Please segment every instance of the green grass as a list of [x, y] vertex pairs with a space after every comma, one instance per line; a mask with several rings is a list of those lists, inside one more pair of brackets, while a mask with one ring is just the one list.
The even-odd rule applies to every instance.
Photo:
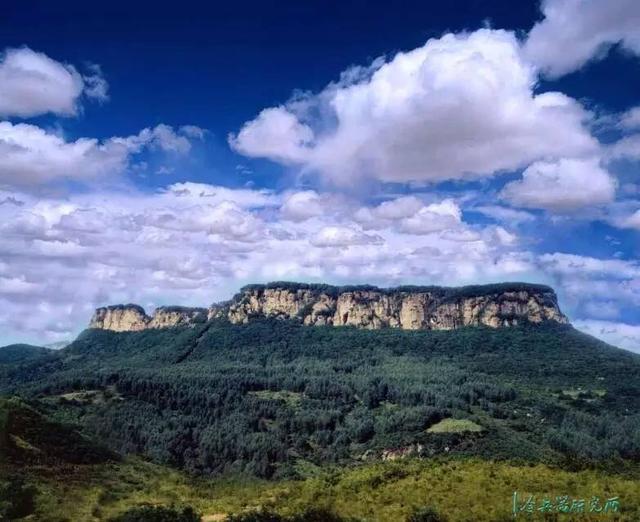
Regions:
[[483, 427], [470, 420], [464, 419], [460, 419], [446, 418], [439, 422], [428, 428], [426, 432], [433, 433], [454, 433], [477, 432], [485, 431]]
[[[619, 496], [621, 505], [620, 521], [640, 521], [640, 496], [638, 492], [638, 469], [631, 475], [611, 475], [592, 470], [577, 472], [568, 472], [542, 465], [524, 466], [475, 459], [463, 460], [407, 460], [370, 464], [348, 469], [325, 470], [317, 476], [303, 481], [287, 481], [273, 482], [252, 478], [234, 477], [207, 479], [190, 477], [180, 472], [136, 459], [129, 459], [123, 463], [81, 467], [64, 471], [64, 480], [58, 480], [55, 475], [43, 479], [40, 473], [35, 478], [39, 492], [34, 520], [59, 521], [102, 521], [140, 503], [191, 505], [207, 517], [262, 508], [272, 509], [287, 516], [312, 506], [329, 508], [344, 516], [373, 522], [403, 521], [415, 508], [430, 505], [451, 522], [509, 520], [513, 491], [525, 495], [548, 496], [567, 495], [578, 498]], [[580, 521], [603, 519], [586, 515]]]

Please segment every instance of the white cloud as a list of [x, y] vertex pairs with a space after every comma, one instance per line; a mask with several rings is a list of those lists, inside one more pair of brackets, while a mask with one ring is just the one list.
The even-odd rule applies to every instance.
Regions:
[[[120, 302], [137, 302], [148, 307], [161, 304], [205, 305], [231, 296], [243, 283], [277, 279], [310, 280], [340, 283], [348, 281], [387, 285], [409, 283], [458, 284], [516, 279], [535, 270], [531, 256], [515, 251], [515, 238], [499, 227], [473, 227], [463, 222], [459, 206], [450, 200], [425, 204], [406, 196], [377, 206], [363, 207], [341, 198], [341, 212], [321, 212], [325, 205], [334, 206], [336, 195], [303, 191], [298, 203], [317, 200], [321, 203], [311, 217], [302, 216], [295, 204], [297, 193], [227, 188], [195, 183], [179, 183], [153, 193], [100, 191], [40, 199], [24, 193], [0, 192], [0, 200], [20, 201], [22, 205], [0, 204], [0, 235], [3, 239], [0, 255], [0, 329], [5, 339], [10, 336], [38, 342], [69, 338], [86, 324], [95, 306]], [[365, 230], [353, 215], [362, 208], [387, 219], [374, 233]], [[404, 230], [407, 219], [422, 216], [418, 235]], [[402, 211], [402, 203], [412, 203], [411, 213]]]
[[584, 310], [589, 317], [593, 317], [610, 319], [617, 318], [620, 314], [619, 304], [611, 300], [604, 300], [602, 301], [590, 301], [585, 304]]
[[101, 102], [107, 101], [109, 99], [108, 90], [109, 86], [103, 75], [100, 65], [91, 63], [87, 66], [89, 73], [84, 75], [83, 79], [85, 83], [84, 89], [84, 93], [87, 97], [96, 99]]
[[[622, 229], [631, 229], [640, 230], [640, 200], [635, 199], [625, 198], [617, 201], [608, 207], [604, 218], [610, 225]], [[627, 186], [627, 196], [635, 197], [639, 194], [634, 190], [628, 190], [632, 187]]]
[[518, 225], [522, 223], [534, 221], [535, 220], [535, 216], [529, 212], [521, 210], [517, 210], [510, 208], [497, 205], [485, 205], [472, 208], [471, 210], [481, 213], [497, 221], [504, 222], [505, 224]]
[[624, 129], [636, 129], [640, 128], [640, 106], [632, 108], [625, 112], [620, 116], [619, 125], [621, 127]]
[[291, 221], [300, 222], [327, 214], [339, 215], [344, 213], [345, 209], [348, 209], [348, 203], [345, 198], [339, 195], [329, 194], [320, 194], [312, 190], [285, 193], [283, 203], [280, 209], [281, 214], [283, 218]]
[[556, 253], [544, 254], [540, 257], [541, 262], [548, 267], [548, 269], [559, 275], [568, 276], [578, 275], [590, 278], [597, 276], [605, 276], [609, 278], [623, 279], [640, 278], [640, 266], [636, 262], [614, 259], [602, 259], [591, 257], [572, 254]]
[[201, 140], [204, 139], [206, 133], [206, 129], [193, 125], [185, 125], [180, 127], [179, 132], [184, 135], [190, 138], [196, 138]]
[[388, 200], [374, 207], [362, 207], [357, 210], [354, 215], [355, 220], [365, 229], [372, 230], [386, 228], [398, 223], [400, 219], [412, 217], [425, 206], [423, 201], [415, 196], [403, 196]]
[[322, 228], [310, 241], [314, 246], [323, 247], [336, 247], [356, 245], [381, 244], [384, 240], [379, 236], [365, 233], [350, 227], [338, 226], [328, 226]]
[[306, 146], [313, 140], [313, 131], [307, 126], [299, 122], [297, 118], [284, 107], [276, 107], [263, 110], [256, 119], [246, 124], [236, 136], [231, 135], [229, 139], [231, 146], [239, 152], [248, 156], [267, 157], [285, 163], [295, 163], [304, 161], [309, 151]]
[[640, 210], [638, 210], [633, 213], [627, 216], [622, 217], [614, 222], [615, 225], [621, 228], [626, 228], [635, 229], [640, 231]]
[[516, 206], [543, 209], [560, 212], [568, 212], [583, 208], [612, 202], [615, 196], [616, 181], [606, 170], [601, 167], [598, 159], [575, 159], [563, 158], [556, 161], [544, 161], [536, 162], [526, 168], [522, 175], [522, 179], [508, 183], [501, 192], [501, 197]]
[[399, 226], [401, 230], [407, 233], [419, 235], [447, 230], [456, 229], [461, 223], [462, 214], [458, 205], [450, 199], [443, 202], [426, 206], [420, 209], [413, 215], [402, 219]]
[[[372, 212], [375, 217], [380, 219], [391, 220], [411, 217], [423, 207], [423, 203], [422, 200], [414, 196], [404, 196], [391, 200], [385, 201], [373, 209]], [[450, 212], [445, 211], [444, 213], [450, 213], [454, 205], [447, 203]], [[454, 215], [457, 211], [453, 210]]]
[[95, 181], [122, 174], [128, 166], [131, 156], [140, 152], [145, 148], [155, 148], [168, 152], [183, 154], [189, 151], [191, 145], [187, 137], [177, 134], [171, 127], [161, 124], [154, 128], [144, 129], [137, 135], [124, 138], [115, 137], [103, 141], [87, 138], [80, 138], [74, 141], [68, 141], [63, 137], [30, 124], [15, 124], [5, 121], [0, 123], [0, 187], [34, 187], [57, 180]]
[[219, 203], [227, 201], [231, 201], [240, 207], [246, 209], [266, 207], [275, 207], [280, 205], [280, 196], [267, 189], [235, 189], [219, 186], [214, 186], [209, 184], [190, 182], [172, 184], [160, 193], [162, 195], [157, 197], [169, 204], [174, 205], [177, 197], [183, 207], [201, 203], [203, 201], [213, 204]]
[[446, 35], [410, 52], [399, 53], [388, 62], [380, 60], [372, 67], [344, 73], [339, 81], [315, 96], [299, 97], [285, 106], [266, 109], [254, 120], [246, 123], [237, 135], [230, 137], [230, 143], [237, 151], [248, 156], [263, 157], [318, 173], [338, 184], [356, 184], [365, 177], [387, 182], [427, 182], [488, 176], [498, 171], [519, 168], [539, 159], [597, 153], [598, 145], [583, 124], [590, 116], [578, 102], [558, 92], [534, 94], [537, 79], [536, 70], [522, 59], [520, 44], [511, 32], [483, 29], [470, 34]]
[[635, 0], [544, 0], [542, 4], [543, 20], [535, 25], [530, 32], [524, 48], [525, 56], [553, 78], [580, 69], [587, 61], [605, 56], [610, 46], [619, 43], [624, 50], [640, 54], [640, 3]]
[[83, 77], [74, 66], [56, 61], [43, 54], [25, 47], [17, 49], [7, 49], [0, 59], [0, 116], [10, 116], [29, 117], [47, 113], [53, 113], [65, 116], [75, 115], [78, 110], [78, 105], [81, 95], [103, 101], [107, 98], [108, 85], [101, 72], [99, 66], [93, 64], [89, 65], [89, 73]]
[[626, 136], [608, 146], [605, 150], [607, 159], [612, 160], [619, 159], [640, 160], [640, 134], [632, 134], [627, 136]]
[[640, 325], [635, 325], [617, 322], [593, 320], [579, 320], [574, 322], [575, 327], [614, 346], [620, 347], [640, 354]]
[[[610, 319], [613, 307], [622, 310], [634, 309], [640, 306], [640, 265], [637, 261], [609, 258], [603, 259], [572, 254], [557, 253], [539, 255], [538, 264], [541, 270], [548, 274], [557, 284], [562, 293], [564, 300], [578, 317], [587, 315], [592, 318], [603, 319]], [[597, 307], [596, 303], [607, 303]]]

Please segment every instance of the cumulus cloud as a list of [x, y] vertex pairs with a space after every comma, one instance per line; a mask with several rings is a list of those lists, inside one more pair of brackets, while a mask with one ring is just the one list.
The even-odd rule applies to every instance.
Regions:
[[77, 113], [79, 100], [82, 95], [102, 101], [108, 99], [108, 85], [102, 74], [100, 67], [94, 64], [89, 64], [87, 74], [81, 75], [74, 66], [61, 63], [42, 53], [24, 47], [17, 49], [7, 49], [0, 58], [0, 116], [10, 116], [29, 117], [47, 113], [52, 113], [64, 116], [71, 116]]
[[379, 60], [369, 69], [358, 68], [344, 73], [339, 81], [330, 85], [317, 95], [299, 96], [284, 106], [266, 109], [230, 138], [230, 144], [237, 151], [248, 156], [267, 158], [285, 164], [297, 165], [304, 170], [319, 173], [337, 184], [352, 184], [366, 178], [387, 182], [427, 182], [487, 176], [499, 171], [518, 168], [540, 159], [595, 153], [599, 147], [583, 124], [590, 116], [578, 102], [558, 92], [534, 93], [537, 71], [523, 59], [519, 42], [511, 32], [484, 29], [468, 34], [448, 34], [411, 51], [399, 53], [389, 61]]
[[612, 202], [615, 196], [616, 181], [600, 164], [599, 158], [579, 159], [563, 158], [555, 161], [543, 161], [535, 162], [524, 170], [521, 180], [514, 181], [506, 185], [501, 193], [501, 197], [516, 206], [530, 208], [544, 209], [559, 212], [568, 212], [583, 208]]
[[286, 163], [293, 163], [304, 162], [309, 151], [306, 146], [313, 140], [313, 132], [310, 127], [299, 122], [296, 116], [283, 107], [276, 107], [263, 110], [256, 119], [246, 124], [237, 135], [230, 135], [229, 140], [231, 146], [239, 152], [248, 156], [265, 157]]
[[620, 347], [640, 354], [640, 325], [636, 325], [617, 322], [593, 320], [579, 320], [574, 323], [577, 328], [614, 346]]
[[330, 213], [334, 215], [343, 214], [347, 205], [349, 204], [345, 198], [337, 194], [320, 194], [312, 190], [296, 191], [285, 193], [283, 203], [280, 209], [281, 214], [284, 219], [300, 222]]
[[80, 138], [74, 141], [68, 141], [62, 136], [34, 125], [26, 124], [15, 124], [5, 121], [0, 123], [0, 187], [34, 187], [57, 180], [73, 180], [86, 182], [120, 174], [128, 167], [131, 156], [140, 152], [146, 148], [155, 148], [167, 152], [183, 154], [188, 152], [191, 146], [189, 139], [185, 136], [175, 132], [171, 127], [162, 124], [153, 128], [143, 129], [139, 134], [124, 138], [116, 137], [101, 141], [90, 138]]
[[579, 69], [588, 61], [604, 57], [612, 45], [619, 44], [625, 51], [640, 54], [640, 4], [635, 0], [617, 0], [613, 1], [595, 0], [544, 0], [542, 4], [543, 20], [534, 25], [529, 34], [524, 49], [525, 57], [552, 77], [558, 77]]
[[404, 217], [400, 222], [400, 229], [405, 232], [418, 235], [427, 234], [447, 230], [457, 229], [462, 221], [462, 214], [461, 210], [457, 204], [451, 200], [446, 200], [440, 203], [427, 205], [421, 208], [411, 216]]

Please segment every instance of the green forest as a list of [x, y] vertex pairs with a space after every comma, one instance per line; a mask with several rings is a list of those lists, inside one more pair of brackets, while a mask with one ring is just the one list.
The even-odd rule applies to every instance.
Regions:
[[609, 346], [564, 324], [528, 325], [505, 329], [471, 328], [449, 331], [362, 330], [346, 327], [306, 327], [292, 321], [261, 319], [242, 326], [216, 320], [190, 327], [120, 333], [87, 329], [74, 343], [60, 351], [32, 350], [18, 360], [0, 358], [0, 394], [18, 398], [27, 410], [95, 442], [92, 458], [119, 459], [142, 458], [155, 465], [204, 481], [238, 476], [264, 484], [294, 484], [317, 479], [331, 469], [344, 473], [367, 473], [380, 464], [398, 467], [398, 462], [419, 462], [412, 468], [419, 478], [425, 471], [416, 467], [450, 462], [493, 463], [497, 466], [537, 467], [572, 473], [630, 474], [636, 478], [640, 452], [640, 357]]

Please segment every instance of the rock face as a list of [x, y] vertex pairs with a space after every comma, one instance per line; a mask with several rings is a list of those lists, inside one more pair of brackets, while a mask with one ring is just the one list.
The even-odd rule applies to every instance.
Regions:
[[171, 307], [158, 307], [152, 317], [148, 316], [142, 307], [133, 304], [102, 307], [96, 310], [90, 322], [89, 328], [105, 329], [119, 332], [126, 331], [137, 331], [152, 328], [160, 328], [199, 323], [206, 321], [207, 315], [207, 309], [203, 308]]
[[297, 320], [306, 325], [352, 326], [366, 329], [397, 328], [409, 330], [447, 330], [468, 326], [509, 327], [523, 322], [536, 323], [551, 322], [568, 323], [559, 309], [554, 291], [548, 286], [519, 283], [509, 283], [452, 288], [440, 287], [404, 287], [385, 289], [370, 286], [350, 287], [288, 283], [271, 283], [266, 285], [248, 285], [228, 302], [214, 305], [208, 309], [175, 307], [158, 308], [152, 317], [147, 316], [143, 309], [136, 305], [120, 305], [97, 309], [89, 327], [120, 331], [129, 331], [200, 323], [215, 318], [226, 318], [233, 324], [246, 323], [256, 317], [269, 317]]
[[148, 327], [155, 328], [171, 327], [186, 324], [195, 324], [207, 321], [207, 308], [194, 308], [186, 307], [172, 306], [170, 307], [160, 307], [156, 309], [149, 322]]
[[245, 323], [255, 316], [278, 317], [290, 319], [296, 318], [308, 325], [352, 326], [371, 329], [394, 328], [413, 330], [446, 330], [467, 326], [486, 326], [495, 327], [512, 326], [524, 321], [535, 323], [550, 321], [566, 323], [566, 318], [559, 310], [556, 296], [551, 288], [539, 285], [519, 284], [490, 285], [456, 288], [428, 287], [404, 287], [393, 289], [381, 289], [373, 287], [326, 287], [322, 285], [283, 285], [272, 284], [264, 286], [246, 286], [228, 307], [227, 317], [233, 323]]
[[117, 305], [97, 308], [89, 324], [89, 328], [96, 328], [115, 331], [135, 331], [142, 330], [148, 327], [149, 319], [142, 307], [133, 304]]

